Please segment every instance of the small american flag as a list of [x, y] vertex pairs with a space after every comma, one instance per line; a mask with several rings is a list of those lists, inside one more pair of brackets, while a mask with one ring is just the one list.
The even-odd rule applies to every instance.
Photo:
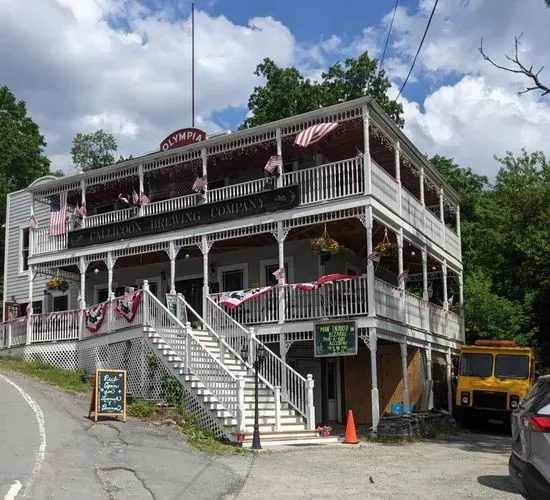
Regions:
[[272, 273], [276, 280], [284, 280], [286, 276], [286, 273], [285, 268], [280, 268], [278, 269]]
[[150, 203], [150, 199], [145, 193], [141, 193], [139, 200], [140, 205], [143, 207], [149, 204]]
[[433, 288], [431, 284], [430, 283], [430, 287], [429, 285], [427, 292], [428, 292], [428, 297], [430, 300], [433, 296]]
[[134, 188], [132, 191], [132, 203], [135, 205], [137, 205], [139, 201], [139, 197]]
[[447, 304], [448, 302], [448, 307], [451, 307], [453, 304], [454, 299], [454, 295], [453, 295], [448, 299]]
[[31, 230], [35, 230], [38, 226], [38, 224], [36, 219], [33, 214], [31, 216], [28, 222], [28, 226]]
[[203, 190], [207, 185], [207, 180], [206, 176], [202, 177], [197, 177], [197, 178], [193, 184], [192, 189], [197, 192], [199, 192]]
[[405, 283], [407, 283], [406, 282], [408, 278], [408, 269], [399, 274], [398, 279], [398, 284]]
[[381, 253], [377, 251], [373, 251], [372, 253], [368, 255], [367, 259], [374, 262], [380, 262], [381, 257]]
[[67, 212], [67, 193], [65, 192], [58, 195], [52, 196], [51, 201], [49, 219], [49, 231], [51, 235], [61, 235], [66, 234], [67, 230], [66, 222]]
[[79, 210], [80, 210], [80, 215], [85, 216], [86, 216], [86, 206], [85, 202], [83, 203], [82, 204], [82, 205]]
[[28, 303], [26, 309], [26, 313], [31, 313], [32, 311], [32, 304], [30, 303]]
[[274, 155], [269, 158], [264, 168], [267, 172], [272, 173], [278, 170], [280, 171], [282, 167], [282, 157], [279, 155]]
[[319, 141], [328, 134], [337, 128], [340, 125], [336, 122], [330, 122], [328, 123], [323, 123], [312, 126], [301, 132], [296, 136], [294, 143], [296, 145], [304, 148]]

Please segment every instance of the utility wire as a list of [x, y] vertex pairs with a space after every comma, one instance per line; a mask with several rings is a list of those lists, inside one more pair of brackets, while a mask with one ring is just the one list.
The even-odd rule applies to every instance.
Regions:
[[400, 0], [396, 0], [390, 25], [388, 31], [382, 56], [380, 61], [378, 74], [381, 71], [384, 61], [391, 33], [396, 13], [396, 10], [398, 6]]
[[427, 34], [439, 0], [435, 0], [434, 5], [423, 35], [417, 51], [413, 61], [411, 67], [405, 80], [402, 85], [398, 94], [394, 101], [397, 101], [407, 83], [415, 65], [416, 61], [421, 49]]

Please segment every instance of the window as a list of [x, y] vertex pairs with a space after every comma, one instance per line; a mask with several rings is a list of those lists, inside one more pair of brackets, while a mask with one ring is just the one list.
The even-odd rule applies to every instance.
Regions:
[[63, 311], [67, 311], [69, 309], [68, 304], [68, 295], [63, 295], [61, 296], [57, 296], [53, 298], [53, 312]]
[[472, 353], [465, 353], [461, 355], [460, 368], [460, 375], [468, 376], [487, 377], [491, 376], [493, 365], [493, 358], [492, 354]]
[[97, 292], [97, 303], [102, 303], [107, 301], [108, 299], [108, 289], [106, 288], [102, 289], [98, 289]]
[[505, 378], [524, 379], [528, 378], [529, 372], [529, 360], [528, 356], [520, 355], [513, 355], [507, 354], [505, 355], [497, 355], [495, 362], [495, 377], [500, 378]]
[[223, 291], [236, 291], [244, 289], [244, 273], [242, 269], [235, 269], [235, 270], [222, 271], [222, 283]]
[[28, 271], [29, 244], [29, 228], [22, 228], [21, 237], [21, 252], [20, 271], [23, 272]]
[[[276, 285], [278, 281], [273, 274], [273, 273], [279, 269], [279, 265], [265, 265], [265, 286]], [[289, 273], [289, 268], [288, 263], [285, 263], [285, 269], [286, 281], [288, 281]]]
[[208, 182], [207, 188], [210, 190], [220, 188], [225, 186], [225, 178], [220, 178], [222, 179], [216, 179]]
[[[42, 305], [43, 305], [42, 301], [33, 301], [33, 314], [37, 315], [38, 314], [42, 314]], [[19, 313], [16, 317], [20, 317], [28, 315], [27, 314], [27, 309], [28, 303], [21, 303], [23, 304], [18, 304], [19, 309], [18, 313]]]

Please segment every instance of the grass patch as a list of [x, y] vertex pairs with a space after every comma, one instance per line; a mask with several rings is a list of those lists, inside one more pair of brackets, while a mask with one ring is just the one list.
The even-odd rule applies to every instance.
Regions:
[[234, 445], [225, 443], [219, 439], [211, 432], [200, 429], [197, 424], [194, 416], [187, 413], [184, 408], [180, 406], [170, 407], [160, 407], [145, 401], [135, 401], [127, 407], [127, 414], [136, 418], [152, 422], [157, 425], [176, 426], [182, 431], [185, 436], [188, 443], [199, 450], [209, 454], [221, 454], [238, 453], [243, 452], [243, 449]]
[[36, 361], [24, 361], [17, 359], [4, 357], [0, 357], [0, 367], [24, 374], [38, 379], [48, 384], [67, 390], [83, 393], [87, 392], [91, 389], [89, 384], [84, 381], [85, 371], [74, 371], [61, 369], [48, 364]]

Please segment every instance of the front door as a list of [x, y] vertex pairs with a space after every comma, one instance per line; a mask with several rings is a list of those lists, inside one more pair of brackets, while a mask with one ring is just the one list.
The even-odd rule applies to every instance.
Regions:
[[[182, 294], [187, 302], [198, 314], [202, 316], [203, 282], [203, 278], [197, 278], [193, 279], [175, 281], [176, 292]], [[189, 321], [196, 321], [197, 319], [194, 315], [189, 312]]]
[[326, 380], [328, 417], [328, 421], [333, 422], [342, 422], [341, 407], [341, 383], [340, 372], [341, 362], [340, 358], [326, 358]]

